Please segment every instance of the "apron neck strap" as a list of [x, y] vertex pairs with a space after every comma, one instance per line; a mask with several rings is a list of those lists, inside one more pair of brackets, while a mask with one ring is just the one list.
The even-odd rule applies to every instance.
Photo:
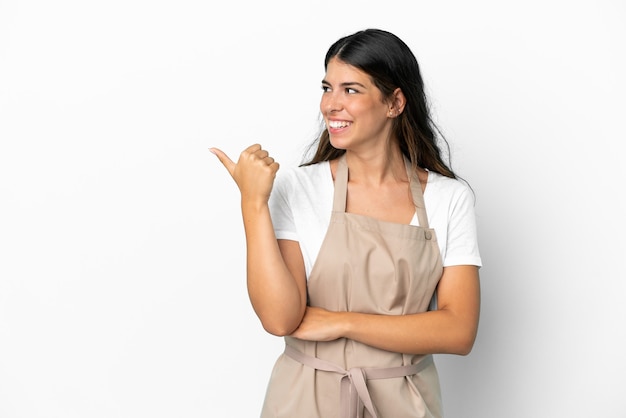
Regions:
[[346, 161], [346, 153], [340, 156], [338, 160], [338, 164], [335, 175], [334, 190], [333, 212], [345, 212], [346, 208], [347, 191], [348, 175], [348, 169]]
[[[345, 212], [346, 207], [348, 176], [348, 170], [345, 153], [339, 157], [337, 169], [335, 174], [334, 191], [333, 212]], [[405, 156], [404, 160], [410, 185], [411, 192], [419, 223], [421, 227], [429, 228], [422, 190], [417, 173], [412, 167], [410, 162]]]
[[429, 228], [428, 218], [425, 207], [422, 189], [420, 181], [416, 170], [414, 170], [409, 160], [405, 157], [404, 159], [408, 177], [410, 182], [410, 187], [414, 205], [416, 209], [416, 213], [418, 218], [419, 224], [422, 227]]

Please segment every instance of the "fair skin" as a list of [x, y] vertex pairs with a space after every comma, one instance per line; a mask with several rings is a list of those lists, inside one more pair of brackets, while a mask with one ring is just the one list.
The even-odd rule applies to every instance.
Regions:
[[[279, 166], [260, 145], [255, 144], [243, 151], [236, 163], [219, 149], [211, 148], [236, 182], [241, 192], [241, 204], [247, 248], [248, 271], [248, 289], [251, 302], [265, 329], [272, 334], [314, 341], [329, 341], [341, 338], [348, 338], [388, 351], [417, 354], [446, 353], [466, 355], [471, 351], [477, 333], [480, 299], [478, 267], [468, 265], [445, 267], [437, 289], [438, 310], [409, 315], [377, 315], [354, 312], [335, 312], [316, 307], [306, 306], [306, 280], [304, 263], [298, 241], [275, 240], [267, 201]], [[348, 194], [345, 211], [392, 222], [409, 223], [415, 210], [408, 191], [408, 181], [401, 153], [392, 136], [392, 120], [405, 110], [405, 97], [398, 88], [387, 101], [366, 73], [333, 58], [329, 63], [322, 83], [323, 91], [320, 108], [325, 120], [333, 147], [345, 149], [349, 169]], [[424, 189], [427, 179], [427, 172], [420, 170], [418, 176]], [[333, 177], [338, 162], [330, 161]]]

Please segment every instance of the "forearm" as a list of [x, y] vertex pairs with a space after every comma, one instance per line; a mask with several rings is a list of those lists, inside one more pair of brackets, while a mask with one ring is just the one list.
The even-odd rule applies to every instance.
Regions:
[[463, 318], [450, 311], [444, 309], [417, 314], [405, 315], [377, 315], [348, 312], [337, 313], [340, 317], [345, 337], [385, 350], [396, 352], [418, 354], [427, 354], [442, 353], [466, 355], [470, 352], [476, 336], [477, 326], [477, 318]]
[[267, 331], [275, 335], [287, 335], [297, 328], [302, 318], [306, 305], [306, 291], [289, 270], [282, 255], [275, 236], [267, 204], [253, 204], [242, 199], [242, 210], [247, 250], [247, 283], [249, 295], [253, 308]]
[[346, 337], [383, 349], [397, 352], [423, 354], [444, 353], [466, 355], [471, 351], [478, 329], [480, 306], [480, 289], [478, 267], [469, 265], [445, 267], [437, 288], [438, 310], [415, 314], [386, 316], [355, 313], [338, 313], [341, 326]]

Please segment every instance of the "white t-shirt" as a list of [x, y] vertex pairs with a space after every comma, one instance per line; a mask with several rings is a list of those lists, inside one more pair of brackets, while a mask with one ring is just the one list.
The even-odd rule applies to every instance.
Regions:
[[[298, 241], [303, 255], [307, 278], [309, 276], [322, 244], [330, 222], [334, 192], [334, 185], [328, 161], [308, 166], [281, 168], [277, 174], [269, 202], [271, 217], [277, 239], [282, 239]], [[478, 247], [474, 207], [474, 195], [467, 185], [458, 180], [449, 178], [433, 172], [429, 172], [424, 198], [429, 224], [435, 231], [440, 249], [444, 267], [456, 265], [482, 265]], [[415, 214], [410, 225], [420, 225]]]

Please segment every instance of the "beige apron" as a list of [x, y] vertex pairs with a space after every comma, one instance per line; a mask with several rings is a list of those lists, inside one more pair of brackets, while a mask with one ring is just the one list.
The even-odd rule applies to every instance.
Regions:
[[[344, 154], [339, 161], [336, 174], [333, 210], [329, 227], [321, 248], [308, 280], [309, 305], [321, 307], [333, 311], [348, 311], [388, 315], [402, 315], [427, 311], [443, 269], [435, 231], [429, 228], [421, 187], [416, 174], [407, 161], [406, 165], [420, 227], [381, 221], [368, 217], [345, 212], [347, 191], [348, 170]], [[432, 356], [395, 353], [375, 348], [353, 340], [343, 338], [328, 342], [305, 341], [285, 336], [286, 348], [277, 361], [271, 374], [261, 418], [397, 418], [442, 417], [439, 380]]]

